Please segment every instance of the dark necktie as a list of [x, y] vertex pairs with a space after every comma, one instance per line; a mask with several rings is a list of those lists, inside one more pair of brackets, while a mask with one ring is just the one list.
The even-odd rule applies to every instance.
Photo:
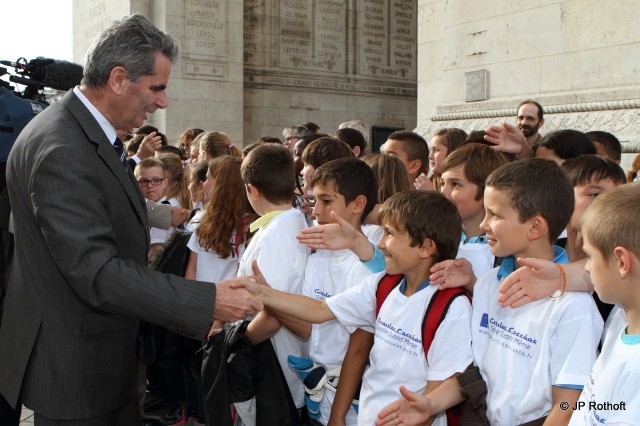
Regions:
[[119, 159], [126, 171], [126, 169], [127, 165], [125, 161], [125, 157], [124, 148], [122, 141], [117, 137], [114, 142], [113, 145], [116, 152], [119, 157]]

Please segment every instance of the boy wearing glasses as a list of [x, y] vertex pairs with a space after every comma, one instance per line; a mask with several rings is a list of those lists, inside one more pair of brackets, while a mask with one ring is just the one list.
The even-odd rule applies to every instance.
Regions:
[[[135, 169], [134, 174], [143, 195], [146, 199], [156, 202], [163, 201], [164, 193], [168, 184], [167, 175], [167, 171], [162, 161], [156, 158], [148, 158], [139, 162]], [[174, 228], [172, 227], [167, 230], [151, 227], [150, 230], [150, 238], [151, 247], [149, 253], [149, 259], [154, 254], [173, 232]]]

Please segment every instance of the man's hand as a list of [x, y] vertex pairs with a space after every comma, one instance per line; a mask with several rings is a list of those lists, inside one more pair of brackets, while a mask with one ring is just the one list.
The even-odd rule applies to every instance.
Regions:
[[184, 223], [188, 220], [191, 213], [191, 210], [180, 208], [181, 207], [171, 206], [171, 216], [172, 214], [171, 223], [173, 227], [178, 227]]
[[335, 223], [320, 225], [304, 229], [296, 237], [300, 243], [306, 245], [312, 249], [327, 249], [331, 250], [344, 249], [353, 249], [359, 233], [349, 222], [338, 216], [335, 212], [331, 212], [331, 216], [335, 221]]
[[140, 145], [136, 154], [141, 160], [152, 157], [157, 149], [161, 146], [161, 137], [154, 132], [151, 133], [145, 136]]
[[376, 426], [399, 425], [421, 425], [428, 421], [433, 415], [438, 414], [433, 412], [429, 398], [421, 394], [411, 392], [401, 385], [400, 392], [404, 397], [386, 406], [378, 415], [378, 419], [375, 424]]
[[232, 287], [231, 282], [239, 278], [235, 278], [222, 281], [216, 284], [216, 290], [215, 305], [213, 314], [214, 320], [220, 320], [224, 322], [232, 322], [245, 319], [250, 316], [255, 316], [257, 312], [263, 309], [263, 305], [261, 301], [244, 288]]
[[429, 276], [431, 285], [438, 285], [441, 290], [446, 288], [465, 287], [471, 286], [475, 284], [476, 278], [473, 272], [471, 263], [467, 260], [463, 258], [458, 259], [441, 261], [430, 268], [431, 275]]
[[522, 266], [506, 277], [499, 289], [500, 293], [498, 300], [502, 307], [507, 307], [516, 308], [552, 295], [562, 286], [562, 278], [559, 269], [554, 263], [550, 261], [532, 258], [518, 258], [517, 263]]
[[517, 127], [507, 123], [504, 123], [500, 126], [491, 126], [486, 129], [486, 134], [484, 139], [494, 144], [493, 149], [504, 152], [517, 154], [519, 158], [529, 157], [532, 156], [531, 150], [526, 142], [524, 135]]

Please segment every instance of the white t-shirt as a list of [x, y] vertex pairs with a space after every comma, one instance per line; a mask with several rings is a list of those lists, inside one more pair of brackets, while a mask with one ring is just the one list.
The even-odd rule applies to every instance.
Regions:
[[204, 210], [198, 210], [189, 221], [185, 227], [186, 230], [192, 232], [196, 230], [199, 224], [199, 223], [205, 212]]
[[369, 240], [375, 245], [378, 243], [383, 233], [381, 226], [373, 224], [363, 224], [361, 227], [362, 231]]
[[[426, 357], [422, 345], [422, 325], [427, 305], [438, 287], [428, 286], [409, 297], [401, 293], [398, 286], [388, 295], [376, 319], [376, 291], [378, 283], [385, 272], [373, 275], [362, 284], [326, 300], [329, 307], [340, 322], [346, 326], [375, 328], [374, 344], [370, 356], [371, 367], [364, 373], [360, 399], [358, 425], [373, 425], [380, 410], [390, 403], [400, 398], [399, 387], [403, 385], [413, 392], [423, 392], [428, 381], [442, 381], [457, 372], [463, 372], [472, 362], [470, 325], [471, 305], [466, 297], [457, 297], [451, 305], [444, 320], [440, 325]], [[447, 425], [444, 413], [436, 417], [435, 425]]]
[[[187, 246], [191, 251], [197, 254], [196, 273], [196, 280], [216, 283], [222, 280], [236, 276], [238, 269], [239, 261], [245, 249], [245, 243], [240, 244], [236, 253], [232, 251], [232, 254], [228, 257], [223, 259], [214, 251], [205, 250], [198, 242], [198, 232], [197, 227], [191, 236]], [[235, 239], [236, 233], [234, 232], [231, 238], [231, 242], [235, 244]]]
[[488, 271], [494, 268], [495, 256], [491, 253], [489, 244], [483, 243], [465, 243], [461, 242], [457, 254], [456, 258], [464, 258], [470, 262], [475, 276], [479, 277]]
[[[302, 294], [317, 300], [322, 300], [340, 293], [349, 288], [363, 283], [372, 273], [351, 250], [320, 250], [310, 256], [306, 268]], [[320, 324], [313, 324], [309, 344], [309, 356], [317, 363], [330, 370], [341, 366], [347, 350], [350, 334], [357, 328], [344, 326], [337, 319]], [[325, 426], [328, 422], [335, 394], [330, 391], [325, 391], [320, 407], [321, 417], [316, 420]], [[350, 408], [346, 417], [346, 425], [357, 425], [357, 414], [354, 409]], [[367, 331], [373, 332], [373, 328]]]
[[[295, 237], [307, 226], [304, 214], [299, 210], [292, 208], [275, 217], [268, 223], [259, 229], [252, 238], [241, 259], [237, 276], [253, 275], [252, 262], [256, 260], [263, 275], [272, 288], [289, 293], [300, 294], [306, 265], [310, 253], [307, 247], [299, 243]], [[302, 356], [306, 355], [306, 342], [282, 326], [271, 340], [289, 387], [295, 404], [299, 408], [304, 405], [304, 386], [296, 371], [289, 367], [287, 360], [288, 355]]]
[[640, 381], [640, 339], [638, 335], [630, 336], [625, 334], [627, 323], [623, 310], [616, 304], [616, 318], [611, 323], [607, 322], [607, 329], [603, 337], [602, 351], [595, 363], [588, 381], [584, 388], [577, 405], [578, 409], [574, 411], [569, 424], [574, 426], [589, 425], [637, 425], [640, 420], [640, 393], [637, 386]]
[[472, 328], [473, 338], [473, 356], [487, 385], [487, 414], [491, 425], [512, 425], [524, 423], [547, 415], [552, 407], [552, 385], [583, 385], [586, 381], [596, 358], [596, 350], [602, 330], [602, 320], [590, 293], [568, 292], [558, 298], [546, 298], [516, 309], [500, 307], [498, 302], [499, 284], [496, 274], [499, 268], [495, 268], [479, 278], [474, 288]]

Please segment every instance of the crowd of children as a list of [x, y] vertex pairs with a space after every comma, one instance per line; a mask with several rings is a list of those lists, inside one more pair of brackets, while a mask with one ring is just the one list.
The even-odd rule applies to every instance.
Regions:
[[[212, 424], [399, 425], [438, 424], [487, 425], [636, 424], [640, 416], [635, 388], [638, 372], [633, 360], [640, 352], [638, 313], [640, 306], [640, 186], [628, 182], [619, 164], [620, 151], [607, 132], [556, 131], [543, 136], [530, 148], [520, 129], [506, 124], [490, 128], [480, 136], [451, 128], [430, 135], [430, 145], [418, 134], [404, 130], [392, 133], [378, 154], [365, 154], [360, 131], [349, 128], [330, 136], [300, 125], [285, 129], [285, 145], [277, 138], [263, 138], [241, 151], [225, 133], [191, 128], [182, 133], [179, 153], [163, 151], [136, 164], [135, 176], [145, 198], [194, 210], [190, 220], [170, 231], [151, 229], [150, 265], [158, 265], [156, 257], [166, 256], [176, 234], [188, 233], [183, 273], [187, 278], [213, 282], [237, 276], [236, 284], [258, 296], [265, 308], [257, 316], [239, 324], [213, 323], [208, 337], [177, 341], [162, 335], [163, 343], [154, 346], [162, 374], [182, 377], [180, 392], [156, 392], [157, 373], [147, 376], [147, 389], [172, 402], [165, 424]], [[274, 417], [267, 406], [284, 391], [293, 414]], [[220, 347], [234, 356], [221, 363]], [[227, 397], [210, 400], [221, 392]]]

